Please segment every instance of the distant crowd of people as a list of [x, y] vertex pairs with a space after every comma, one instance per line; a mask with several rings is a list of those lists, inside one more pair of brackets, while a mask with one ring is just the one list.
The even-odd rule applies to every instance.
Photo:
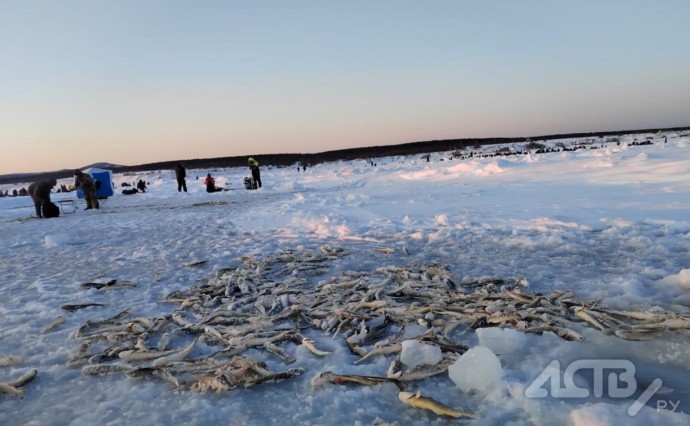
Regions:
[[[29, 192], [27, 188], [22, 187], [18, 190], [13, 188], [12, 192], [8, 191], [10, 190], [0, 191], [0, 198], [6, 197], [29, 196]], [[55, 192], [58, 193], [65, 192], [72, 192], [66, 185], [62, 184]]]
[[[34, 204], [36, 216], [42, 218], [59, 217], [59, 208], [50, 200], [50, 195], [57, 183], [56, 178], [34, 182], [27, 189], [23, 188], [19, 190], [14, 189], [11, 196], [19, 196], [26, 195], [30, 196]], [[99, 200], [96, 194], [101, 183], [99, 180], [95, 180], [89, 173], [85, 173], [77, 168], [74, 172], [74, 181], [73, 190], [79, 189], [83, 192], [87, 210], [100, 208]], [[249, 189], [257, 189], [262, 187], [259, 164], [255, 158], [249, 156], [248, 163], [251, 174], [251, 187], [245, 185]], [[181, 162], [177, 162], [174, 168], [178, 192], [188, 192], [186, 181], [187, 174], [186, 169]], [[212, 193], [227, 190], [227, 188], [218, 187], [214, 177], [208, 172], [204, 182], [207, 192]], [[121, 192], [126, 195], [135, 194], [140, 192], [144, 193], [148, 189], [146, 183], [141, 179], [130, 187]], [[71, 192], [64, 183], [56, 192]], [[10, 196], [7, 189], [3, 194], [0, 190], [0, 196]], [[122, 183], [122, 187], [129, 187], [129, 183]]]

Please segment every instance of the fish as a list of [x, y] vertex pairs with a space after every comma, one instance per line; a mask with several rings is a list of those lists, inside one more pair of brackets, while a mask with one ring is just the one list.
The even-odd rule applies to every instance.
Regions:
[[77, 335], [82, 335], [89, 330], [96, 329], [108, 325], [112, 325], [116, 324], [121, 320], [130, 316], [131, 314], [131, 309], [128, 308], [120, 312], [112, 317], [102, 320], [95, 321], [87, 320], [84, 326], [80, 327]]
[[625, 340], [638, 341], [646, 341], [654, 339], [655, 336], [653, 332], [647, 331], [643, 331], [639, 332], [622, 330], [615, 330], [614, 335], [620, 338]]
[[147, 343], [149, 338], [149, 337], [148, 333], [144, 332], [138, 336], [135, 346], [137, 350], [142, 352], [146, 352], [150, 350]]
[[387, 355], [400, 352], [402, 351], [402, 343], [398, 342], [390, 345], [374, 349], [361, 358], [355, 361], [354, 360], [354, 364], [358, 364], [366, 360], [371, 357], [381, 355]]
[[686, 329], [690, 329], [690, 320], [685, 318], [671, 318], [660, 322], [655, 323], [643, 324], [637, 324], [632, 326], [632, 330], [659, 330], [666, 329], [673, 330]]
[[133, 368], [125, 365], [115, 364], [90, 364], [92, 365], [87, 365], [82, 368], [82, 374], [89, 375], [103, 375], [116, 373], [129, 371]]
[[368, 352], [367, 349], [364, 348], [352, 342], [348, 339], [345, 339], [345, 342], [348, 348], [353, 355], [356, 355], [360, 357], [364, 357]]
[[[245, 354], [248, 349], [262, 349], [278, 357], [288, 365], [296, 361], [279, 342], [288, 340], [304, 347], [316, 356], [327, 356], [332, 353], [317, 348], [315, 341], [302, 335], [303, 330], [319, 330], [347, 345], [357, 365], [379, 356], [396, 357], [382, 382], [372, 376], [340, 375], [328, 371], [314, 379], [314, 383], [370, 385], [395, 381], [401, 391], [407, 391], [411, 383], [446, 371], [456, 354], [464, 353], [468, 348], [447, 336], [456, 336], [464, 329], [495, 325], [536, 334], [550, 331], [566, 340], [584, 340], [583, 336], [563, 326], [576, 320], [579, 328], [589, 327], [609, 332], [621, 338], [638, 339], [656, 336], [668, 329], [688, 328], [688, 318], [672, 312], [657, 310], [641, 314], [607, 310], [596, 301], [582, 301], [571, 291], [560, 291], [545, 295], [517, 288], [528, 283], [497, 278], [464, 279], [456, 285], [454, 275], [443, 264], [378, 267], [374, 273], [344, 271], [333, 277], [330, 261], [341, 255], [339, 251], [310, 252], [297, 248], [261, 258], [241, 257], [237, 266], [224, 269], [188, 288], [169, 293], [162, 302], [174, 303], [172, 312], [152, 318], [89, 321], [71, 336], [81, 338], [82, 344], [118, 342], [99, 353], [83, 353], [67, 362], [72, 366], [84, 366], [85, 374], [112, 370], [147, 379], [164, 370], [171, 374], [202, 375], [184, 381], [178, 390], [221, 391], [286, 379], [302, 373], [298, 368], [274, 373], [262, 363], [244, 356], [225, 362], [230, 357]], [[403, 370], [399, 357], [404, 339], [415, 339], [440, 348], [445, 358], [437, 364]], [[205, 345], [223, 348], [199, 359], [188, 360], [195, 342], [181, 349], [169, 349], [170, 335], [193, 334]], [[425, 400], [421, 395], [409, 393], [405, 403], [422, 405]], [[423, 334], [411, 338], [408, 332], [420, 322], [427, 328]], [[326, 272], [328, 279], [321, 281], [309, 277]], [[158, 341], [156, 346], [146, 341], [147, 334]], [[121, 367], [96, 367], [106, 363]], [[117, 287], [118, 282], [102, 289]], [[167, 377], [172, 384], [178, 379]]]
[[114, 280], [111, 280], [106, 283], [101, 283], [89, 282], [81, 284], [81, 287], [86, 288], [92, 288], [101, 289], [105, 287], [115, 285], [113, 284], [117, 283], [117, 279], [112, 279]]
[[401, 391], [398, 395], [399, 399], [404, 403], [413, 407], [431, 411], [440, 416], [447, 416], [456, 418], [465, 417], [475, 418], [473, 413], [461, 410], [454, 409], [447, 406], [430, 398], [421, 396], [421, 392], [411, 393], [412, 392]]
[[361, 309], [371, 310], [375, 310], [379, 309], [384, 308], [386, 307], [388, 302], [384, 300], [374, 300], [376, 301], [366, 302], [360, 302], [352, 309], [353, 313]]
[[127, 370], [125, 373], [126, 377], [137, 379], [155, 377], [160, 378], [172, 384], [176, 387], [180, 386], [178, 379], [165, 369], [145, 367]]
[[[107, 338], [108, 333], [125, 333], [136, 332], [133, 328], [133, 323], [126, 323], [120, 324], [106, 326], [102, 328], [90, 329], [86, 329], [82, 330], [78, 333], [78, 337], [84, 339]], [[141, 327], [141, 332], [145, 331]]]
[[205, 392], [210, 390], [218, 393], [229, 390], [230, 387], [225, 379], [221, 377], [217, 377], [213, 376], [204, 375], [199, 377], [191, 387], [191, 390], [199, 392]]
[[509, 297], [523, 303], [530, 304], [534, 302], [536, 298], [534, 296], [523, 293], [517, 289], [513, 291], [507, 290], [506, 289], [504, 293]]
[[0, 394], [8, 394], [13, 396], [17, 396], [21, 398], [24, 398], [25, 392], [23, 389], [17, 389], [17, 388], [6, 383], [4, 383], [0, 382]]
[[86, 308], [89, 307], [98, 307], [105, 306], [104, 304], [98, 303], [86, 303], [82, 304], [70, 304], [62, 305], [60, 308], [69, 312], [74, 312], [80, 309]]
[[368, 386], [373, 386], [381, 384], [391, 383], [398, 387], [399, 390], [403, 390], [407, 389], [408, 385], [402, 381], [394, 378], [373, 376], [369, 376], [346, 374], [337, 374], [330, 371], [326, 371], [317, 374], [309, 381], [313, 390], [319, 387], [324, 383], [328, 382], [333, 384], [342, 385], [348, 384]]
[[585, 308], [578, 306], [574, 306], [572, 309], [576, 316], [581, 319], [589, 323], [601, 331], [605, 331], [606, 327], [599, 321], [589, 314]]
[[24, 398], [25, 394], [25, 390], [19, 388], [31, 381], [36, 377], [37, 373], [37, 369], [31, 369], [15, 380], [7, 383], [0, 382], [0, 394], [8, 394], [13, 396], [17, 396], [20, 398]]
[[83, 288], [89, 289], [93, 288], [99, 290], [108, 289], [118, 287], [134, 286], [138, 284], [138, 280], [122, 280], [112, 279], [105, 283], [101, 283], [89, 282], [81, 284], [82, 289]]
[[184, 348], [173, 353], [153, 360], [152, 365], [155, 366], [161, 366], [173, 361], [180, 361], [185, 359], [189, 354], [193, 348], [196, 343], [196, 338], [189, 345]]
[[657, 322], [665, 320], [664, 316], [653, 312], [631, 311], [607, 310], [606, 312], [610, 315], [614, 315], [620, 317], [644, 321], [650, 321]]
[[246, 375], [242, 378], [241, 385], [246, 388], [250, 387], [254, 385], [262, 383], [277, 382], [285, 380], [296, 377], [302, 374], [304, 370], [300, 368], [293, 368], [282, 372], [273, 372], [267, 371], [257, 376]]
[[438, 363], [433, 365], [421, 365], [401, 372], [399, 379], [407, 381], [416, 381], [421, 380], [446, 372], [451, 364], [455, 363], [455, 359], [449, 357], [444, 359]]
[[89, 359], [94, 355], [91, 354], [81, 354], [83, 355], [79, 355], [72, 357], [66, 361], [65, 365], [71, 368], [76, 367], [87, 364], [89, 363]]
[[274, 322], [268, 319], [260, 319], [245, 325], [237, 327], [227, 329], [226, 334], [231, 337], [241, 337], [246, 335], [254, 331], [263, 329], [267, 329], [273, 326]]
[[373, 250], [386, 254], [390, 254], [394, 253], [395, 249], [390, 247], [382, 247], [378, 248], [376, 248]]
[[319, 356], [324, 356], [332, 354], [332, 352], [321, 351], [314, 346], [314, 340], [310, 338], [303, 338], [301, 344], [305, 347], [313, 354]]
[[401, 356], [397, 356], [391, 363], [387, 371], [387, 377], [389, 378], [400, 379], [403, 373], [402, 368]]
[[21, 364], [25, 361], [23, 357], [13, 356], [3, 356], [1, 357], [0, 358], [0, 367], [4, 367], [16, 365]]
[[551, 332], [564, 339], [570, 341], [583, 341], [585, 337], [575, 331], [570, 329], [549, 324], [544, 324], [539, 326], [529, 328], [522, 330], [526, 333], [539, 334], [539, 335], [546, 331]]
[[51, 331], [58, 326], [64, 323], [66, 320], [64, 316], [60, 315], [61, 316], [58, 316], [39, 333], [41, 334], [45, 334]]
[[195, 267], [203, 265], [207, 263], [209, 261], [207, 260], [198, 260], [200, 261], [196, 261], [182, 264], [183, 267]]
[[123, 360], [127, 362], [150, 361], [163, 357], [167, 356], [172, 355], [180, 351], [179, 349], [170, 350], [164, 351], [153, 351], [143, 352], [133, 349], [128, 349], [130, 350], [125, 350], [118, 353], [118, 357]]
[[23, 386], [28, 383], [32, 381], [37, 375], [38, 371], [35, 369], [31, 369], [25, 373], [17, 379], [11, 382], [6, 383], [13, 387], [17, 388]]
[[274, 354], [283, 360], [286, 364], [290, 364], [295, 363], [296, 359], [288, 354], [281, 348], [269, 341], [269, 342], [264, 343], [263, 347], [269, 352]]
[[168, 332], [164, 332], [162, 336], [160, 338], [157, 344], [157, 349], [160, 351], [165, 351], [168, 347], [170, 339], [170, 335]]

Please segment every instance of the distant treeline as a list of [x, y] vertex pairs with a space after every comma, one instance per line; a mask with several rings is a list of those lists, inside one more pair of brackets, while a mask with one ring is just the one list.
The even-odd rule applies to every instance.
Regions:
[[[322, 163], [339, 161], [366, 160], [382, 157], [411, 155], [460, 150], [487, 145], [518, 143], [524, 142], [528, 137], [520, 137], [494, 138], [474, 138], [435, 140], [406, 143], [397, 145], [376, 146], [360, 148], [354, 148], [307, 154], [298, 153], [254, 155], [262, 166], [292, 166], [296, 164], [311, 166]], [[112, 168], [113, 173], [136, 172], [163, 170], [172, 170], [177, 162], [181, 161], [187, 169], [239, 167], [247, 166], [247, 159], [249, 155], [200, 159], [186, 159]], [[675, 127], [634, 130], [581, 133], [561, 134], [538, 136], [528, 136], [533, 141], [544, 141], [557, 139], [580, 138], [588, 138], [662, 132], [690, 130], [690, 127]], [[0, 184], [20, 183], [53, 178], [61, 179], [73, 176], [73, 170], [61, 170], [59, 171], [31, 174], [0, 176]]]

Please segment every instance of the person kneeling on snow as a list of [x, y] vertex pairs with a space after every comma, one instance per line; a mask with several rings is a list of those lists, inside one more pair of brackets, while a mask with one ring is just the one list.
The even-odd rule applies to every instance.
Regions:
[[207, 192], [211, 193], [214, 192], [221, 191], [221, 189], [215, 187], [215, 179], [208, 173], [205, 182]]

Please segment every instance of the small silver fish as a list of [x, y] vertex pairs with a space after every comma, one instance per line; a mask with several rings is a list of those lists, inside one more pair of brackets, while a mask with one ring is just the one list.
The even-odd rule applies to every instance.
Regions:
[[66, 320], [64, 316], [60, 315], [61, 316], [58, 316], [39, 333], [41, 334], [45, 334], [51, 331], [58, 326], [64, 323], [65, 323]]
[[310, 338], [304, 338], [301, 343], [301, 344], [305, 347], [313, 354], [319, 356], [323, 356], [332, 354], [332, 352], [321, 351], [314, 346], [314, 340]]

